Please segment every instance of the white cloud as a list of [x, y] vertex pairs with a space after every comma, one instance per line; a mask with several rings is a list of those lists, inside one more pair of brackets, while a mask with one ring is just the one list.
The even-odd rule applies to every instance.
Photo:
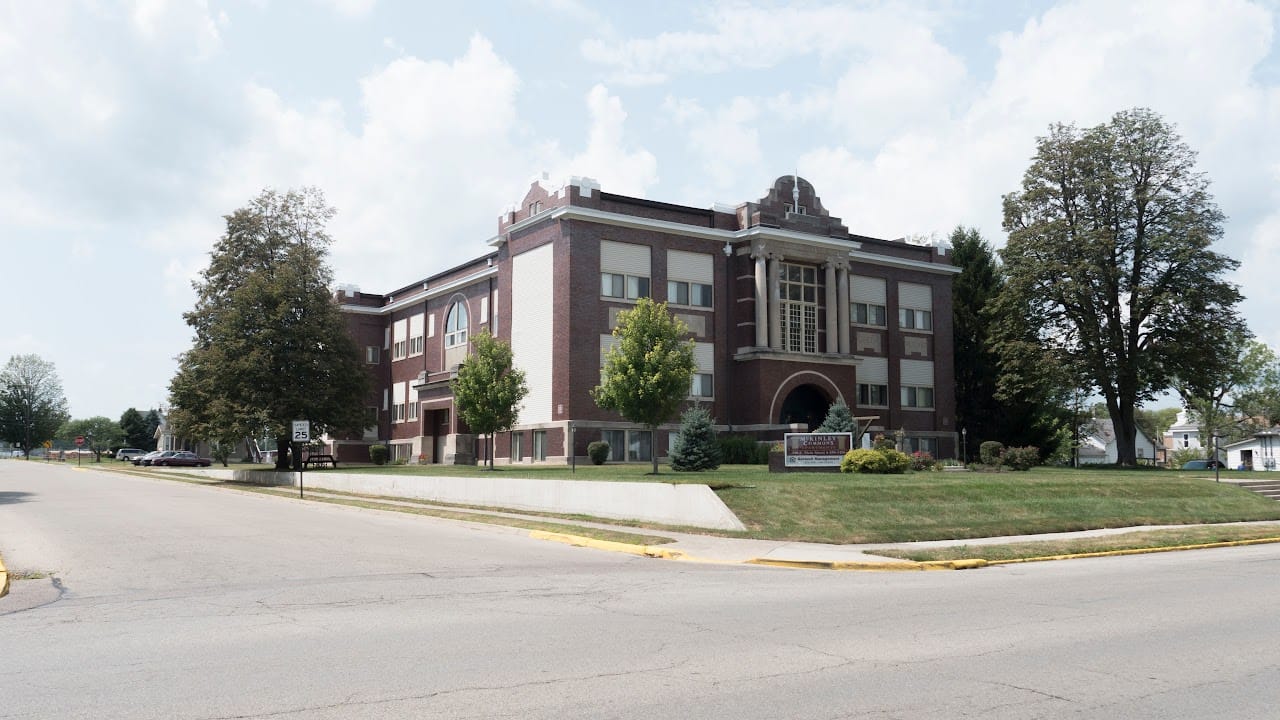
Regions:
[[376, 4], [377, 0], [318, 0], [332, 10], [340, 15], [352, 18], [355, 18], [367, 16], [373, 9]]
[[131, 17], [134, 27], [140, 35], [154, 45], [160, 45], [189, 54], [193, 59], [206, 59], [221, 48], [220, 25], [224, 26], [230, 23], [225, 12], [220, 12], [217, 19], [210, 15], [207, 0], [133, 0]]
[[571, 175], [588, 176], [598, 180], [606, 191], [639, 196], [645, 196], [649, 188], [658, 182], [657, 161], [653, 154], [643, 149], [629, 149], [625, 134], [625, 123], [627, 116], [620, 99], [614, 96], [602, 85], [596, 85], [589, 92], [586, 99], [590, 122], [586, 146], [583, 150], [558, 164], [554, 177], [566, 177]]
[[697, 100], [667, 97], [662, 109], [676, 125], [687, 129], [685, 140], [688, 156], [696, 160], [698, 173], [689, 173], [691, 183], [681, 191], [687, 202], [697, 202], [697, 198], [709, 203], [713, 200], [732, 202], [742, 178], [764, 178], [768, 174], [764, 166], [757, 123], [760, 116], [759, 104], [751, 98], [737, 97], [714, 111], [706, 111]]

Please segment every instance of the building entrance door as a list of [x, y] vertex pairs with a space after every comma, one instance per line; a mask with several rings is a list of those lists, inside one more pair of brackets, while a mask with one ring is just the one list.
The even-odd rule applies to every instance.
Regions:
[[783, 424], [803, 423], [807, 425], [809, 431], [815, 430], [824, 420], [830, 405], [831, 401], [821, 389], [814, 385], [801, 385], [791, 391], [783, 402], [778, 421]]

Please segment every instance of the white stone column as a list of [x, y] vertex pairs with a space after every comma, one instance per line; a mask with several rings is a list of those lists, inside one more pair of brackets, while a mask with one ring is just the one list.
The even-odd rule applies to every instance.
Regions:
[[768, 293], [768, 281], [766, 273], [766, 258], [762, 247], [757, 247], [753, 255], [755, 263], [754, 272], [755, 296], [755, 346], [763, 348], [769, 345], [768, 311], [769, 307]]
[[780, 285], [781, 266], [782, 256], [774, 254], [769, 257], [769, 298], [768, 313], [770, 341], [768, 346], [775, 350], [781, 350], [783, 346], [782, 335]]
[[837, 315], [839, 343], [839, 352], [843, 354], [850, 354], [851, 350], [850, 335], [850, 306], [848, 270], [847, 265], [843, 264], [837, 268]]
[[825, 264], [825, 318], [826, 341], [825, 350], [829, 353], [837, 353], [839, 345], [838, 338], [836, 272], [835, 262], [829, 259]]

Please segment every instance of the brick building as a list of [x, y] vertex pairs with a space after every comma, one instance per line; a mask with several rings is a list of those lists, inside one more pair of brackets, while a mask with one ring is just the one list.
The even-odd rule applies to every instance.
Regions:
[[785, 175], [759, 201], [702, 209], [609, 194], [591, 180], [574, 178], [561, 188], [535, 181], [519, 207], [502, 215], [489, 254], [384, 295], [339, 289], [339, 301], [379, 388], [369, 404], [371, 428], [363, 438], [336, 442], [333, 450], [347, 460], [366, 460], [369, 443], [387, 442], [394, 458], [415, 462], [470, 463], [484, 457], [490, 439], [471, 436], [453, 409], [448, 379], [466, 354], [470, 335], [487, 329], [512, 345], [515, 363], [526, 372], [530, 389], [516, 429], [491, 439], [497, 462], [566, 462], [571, 452], [581, 460], [590, 441], [609, 440], [616, 460], [649, 460], [651, 451], [665, 457], [676, 427], [661, 428], [652, 436], [613, 413], [598, 409], [590, 398], [618, 314], [644, 295], [663, 302], [691, 328], [698, 368], [689, 398], [708, 404], [720, 430], [769, 438], [818, 426], [832, 401], [843, 399], [858, 416], [876, 416], [871, 432], [904, 433], [906, 449], [955, 457], [951, 283], [956, 271], [944, 249], [854, 235], [825, 209], [810, 182]]

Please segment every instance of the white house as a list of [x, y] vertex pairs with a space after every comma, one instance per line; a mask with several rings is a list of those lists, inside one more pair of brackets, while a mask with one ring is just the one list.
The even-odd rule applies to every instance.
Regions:
[[1280, 425], [1257, 432], [1250, 438], [1226, 445], [1222, 448], [1226, 454], [1226, 467], [1250, 470], [1275, 471], [1280, 469]]
[[1170, 455], [1181, 450], [1198, 449], [1202, 447], [1200, 436], [1199, 418], [1188, 410], [1184, 409], [1179, 411], [1174, 424], [1170, 426], [1164, 437], [1164, 447]]
[[[1119, 459], [1113, 423], [1110, 419], [1094, 419], [1082, 432], [1078, 454], [1079, 464], [1114, 464]], [[1139, 427], [1135, 427], [1136, 435], [1135, 447], [1137, 462], [1142, 463], [1153, 463], [1156, 458], [1156, 446], [1148, 436]]]

